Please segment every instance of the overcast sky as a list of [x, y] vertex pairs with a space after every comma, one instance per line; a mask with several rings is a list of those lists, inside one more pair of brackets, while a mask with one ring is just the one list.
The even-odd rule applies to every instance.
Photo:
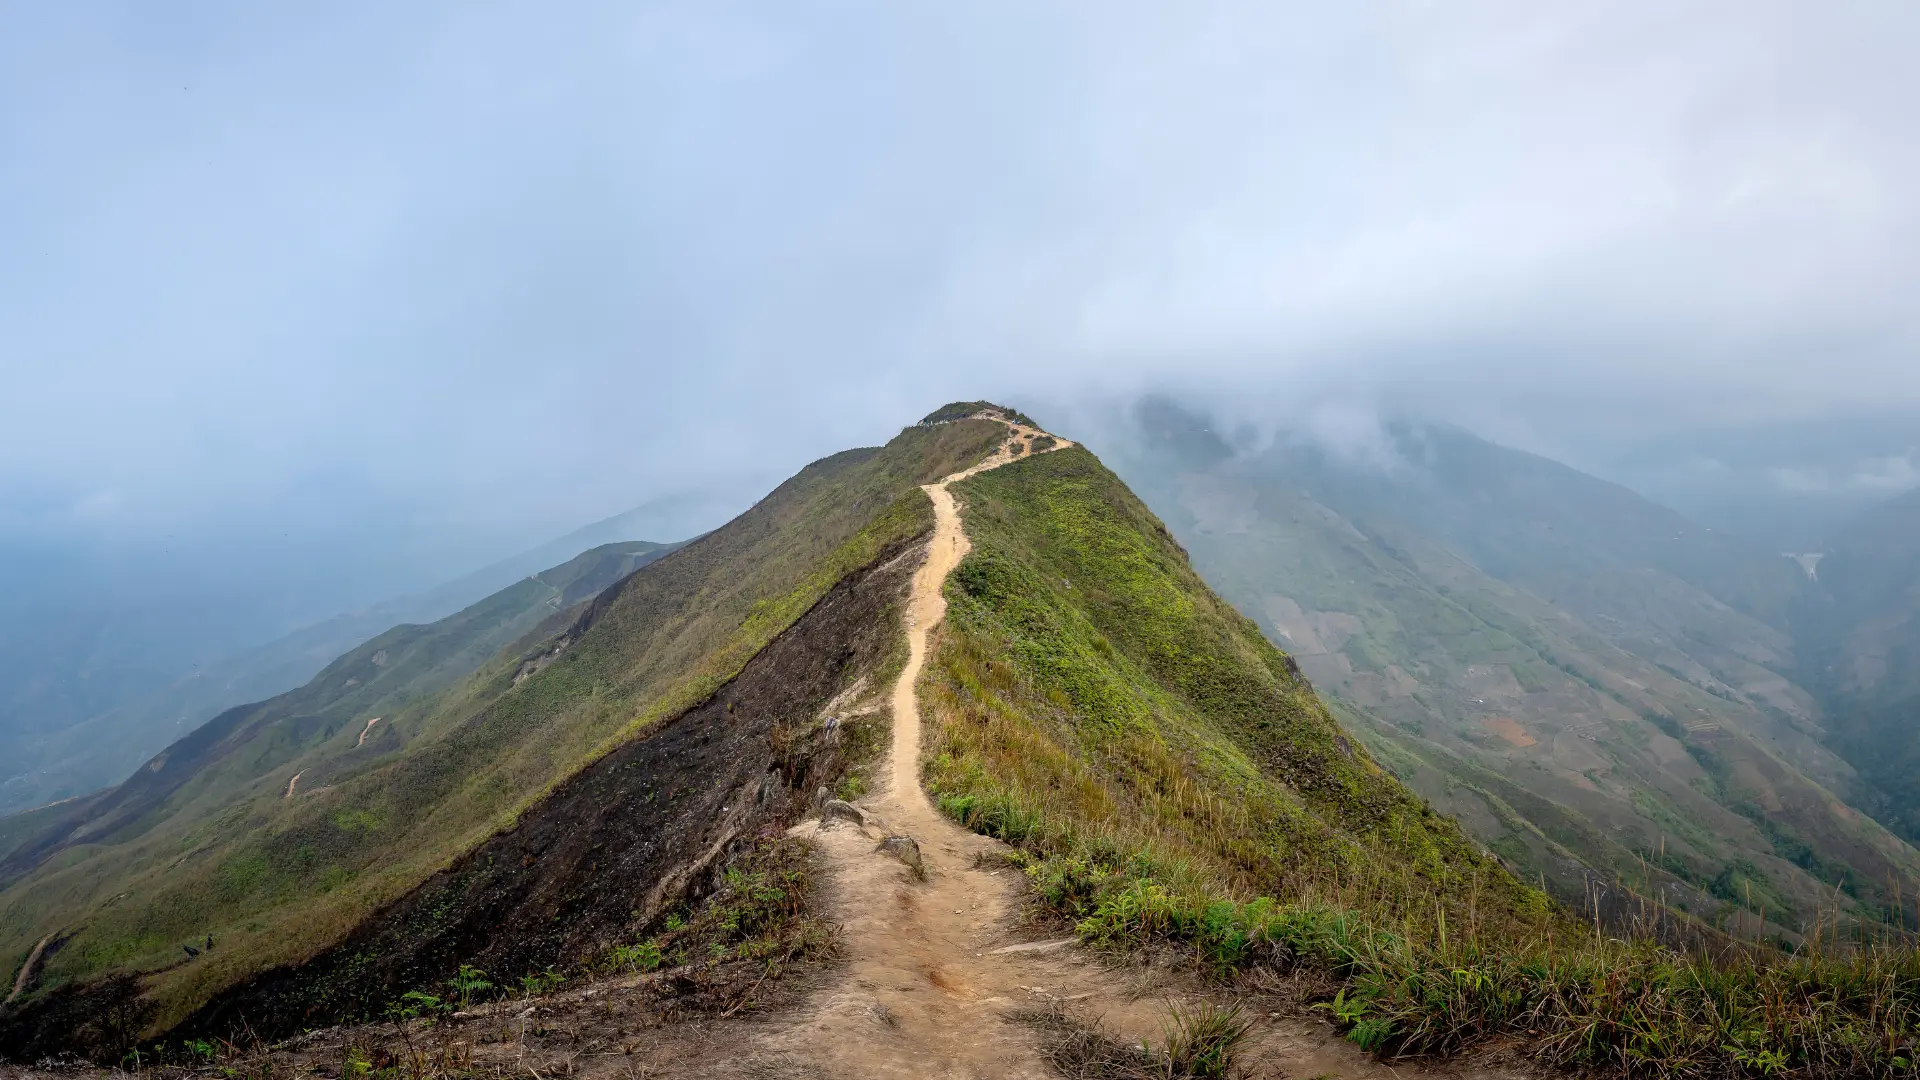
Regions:
[[1192, 387], [1275, 410], [1415, 403], [1539, 444], [1561, 430], [1652, 432], [1702, 421], [1920, 409], [1920, 171], [1914, 134], [1920, 6], [1893, 3], [1289, 4], [835, 3], [58, 3], [0, 0], [0, 526], [46, 538], [385, 532], [436, 558], [478, 560], [684, 486], [778, 478], [815, 455], [872, 442], [953, 397], [1060, 401], [1093, 388]]

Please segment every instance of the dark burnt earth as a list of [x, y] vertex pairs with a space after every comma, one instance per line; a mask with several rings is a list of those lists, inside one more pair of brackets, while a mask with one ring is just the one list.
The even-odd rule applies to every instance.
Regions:
[[[315, 1027], [373, 1019], [407, 990], [440, 986], [465, 963], [509, 984], [525, 974], [577, 964], [645, 931], [675, 905], [694, 903], [720, 880], [730, 862], [762, 838], [778, 835], [805, 815], [816, 789], [837, 779], [850, 766], [843, 730], [821, 714], [838, 693], [880, 666], [899, 641], [899, 613], [921, 552], [917, 537], [843, 579], [711, 698], [609, 753], [524, 813], [514, 828], [496, 835], [361, 924], [344, 940], [299, 966], [269, 971], [216, 998], [170, 1035], [279, 1039]], [[51, 1054], [97, 1055], [142, 1026], [140, 1017], [118, 1015], [135, 1004], [133, 979], [58, 990], [10, 1022], [0, 1055], [17, 1062]]]

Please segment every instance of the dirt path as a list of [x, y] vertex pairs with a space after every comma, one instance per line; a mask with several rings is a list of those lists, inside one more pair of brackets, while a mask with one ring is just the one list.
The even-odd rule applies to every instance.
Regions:
[[43, 954], [56, 935], [48, 934], [37, 943], [20, 967], [10, 993], [2, 1004], [11, 1005], [13, 1001], [22, 995], [31, 983]]
[[[925, 664], [931, 632], [946, 613], [941, 585], [970, 548], [949, 484], [1026, 456], [1032, 430], [1012, 423], [1009, 444], [975, 467], [924, 487], [935, 508], [936, 524], [925, 562], [914, 578], [907, 620], [910, 656], [893, 692], [894, 734], [888, 787], [862, 803], [867, 825], [835, 820], [803, 826], [824, 853], [827, 913], [842, 925], [850, 962], [842, 978], [755, 1038], [756, 1051], [741, 1065], [747, 1074], [936, 1080], [1058, 1077], [1039, 1052], [1037, 1032], [1011, 1015], [1059, 1003], [1127, 1039], [1159, 1041], [1168, 1001], [1184, 982], [1170, 973], [1116, 972], [1069, 940], [1022, 942], [1016, 932], [1017, 872], [984, 855], [1005, 852], [1004, 845], [956, 826], [933, 807], [919, 782], [920, 720], [914, 686]], [[1416, 1072], [1376, 1064], [1318, 1023], [1275, 1016], [1264, 1019], [1245, 1062], [1255, 1076], [1387, 1077]], [[917, 840], [928, 876], [917, 882], [900, 861], [876, 849], [886, 835], [907, 835]]]

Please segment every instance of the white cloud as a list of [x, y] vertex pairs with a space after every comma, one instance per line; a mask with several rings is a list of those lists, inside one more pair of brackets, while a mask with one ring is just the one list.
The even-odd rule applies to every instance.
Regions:
[[1838, 469], [1819, 466], [1775, 466], [1763, 471], [1778, 489], [1797, 494], [1892, 494], [1920, 487], [1920, 466], [1916, 466], [1915, 453], [1863, 459], [1853, 463], [1850, 467]]
[[1610, 433], [1872, 406], [1919, 407], [1920, 172], [1909, 118], [1920, 7], [1715, 0], [1675, 3], [1352, 5], [977, 4], [335, 6], [326, 16], [241, 4], [199, 21], [160, 18], [142, 6], [9, 8], [0, 31], [0, 160], [0, 298], [0, 488], [123, 493], [122, 520], [250, 519], [324, 501], [333, 515], [405, 513], [425, 528], [538, 532], [588, 519], [705, 477], [781, 471], [848, 443], [873, 441], [940, 400], [1176, 386], [1297, 411], [1426, 408], [1542, 449], [1571, 425]]

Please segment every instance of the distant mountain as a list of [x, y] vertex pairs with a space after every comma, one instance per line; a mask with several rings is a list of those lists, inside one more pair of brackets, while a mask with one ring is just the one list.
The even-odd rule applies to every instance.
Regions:
[[[33, 824], [15, 823], [0, 838], [0, 887], [26, 873], [55, 852], [78, 845], [141, 835], [140, 821], [190, 782], [214, 786], [251, 780], [256, 769], [270, 766], [320, 728], [327, 738], [351, 725], [357, 746], [385, 745], [390, 736], [370, 720], [392, 716], [466, 677], [502, 649], [564, 614], [609, 585], [680, 546], [632, 541], [597, 547], [559, 565], [526, 577], [463, 610], [432, 623], [395, 625], [337, 657], [305, 686], [262, 702], [229, 709], [177, 740], [114, 788], [61, 802], [29, 816]], [[320, 775], [307, 774], [309, 790], [322, 784]]]
[[1815, 551], [1850, 521], [1891, 496], [1920, 484], [1920, 421], [1909, 412], [1857, 414], [1813, 420], [1762, 422], [1686, 429], [1655, 438], [1627, 439], [1628, 448], [1588, 446], [1581, 457], [1584, 466], [1703, 523], [1739, 534], [1773, 551]]
[[[331, 661], [375, 635], [402, 623], [431, 623], [544, 569], [563, 563], [587, 549], [621, 541], [677, 541], [712, 528], [740, 509], [731, 499], [689, 493], [652, 501], [426, 591], [334, 616], [266, 642], [191, 662], [173, 654], [151, 657], [143, 667], [99, 666], [102, 672], [121, 671], [111, 679], [69, 679], [59, 686], [20, 684], [12, 701], [0, 700], [0, 815], [94, 791], [120, 780], [161, 747], [229, 707], [270, 697], [306, 683]], [[72, 642], [42, 642], [44, 670], [55, 673], [74, 664], [78, 649], [140, 654], [136, 645], [104, 649], [80, 634]], [[22, 624], [64, 625], [51, 597], [46, 611]], [[172, 607], [192, 612], [192, 600], [181, 598]]]
[[1887, 796], [1887, 823], [1911, 840], [1920, 840], [1920, 490], [1890, 500], [1860, 516], [1831, 539], [1795, 615], [1796, 646], [1807, 660], [1808, 682], [1825, 704], [1835, 747]]
[[1627, 490], [1543, 458], [1493, 445], [1454, 429], [1408, 424], [1388, 428], [1379, 444], [1342, 454], [1300, 441], [1244, 450], [1165, 401], [1142, 406], [1131, 451], [1114, 455], [1126, 477], [1188, 547], [1199, 571], [1292, 655], [1393, 769], [1523, 871], [1575, 900], [1598, 879], [1632, 881], [1675, 907], [1721, 921], [1744, 909], [1790, 934], [1833, 906], [1837, 886], [1858, 918], [1878, 918], [1892, 900], [1886, 883], [1920, 876], [1920, 854], [1849, 805], [1874, 805], [1875, 789], [1826, 744], [1820, 709], [1803, 685], [1789, 624], [1805, 577], [1791, 561], [1696, 524]]

